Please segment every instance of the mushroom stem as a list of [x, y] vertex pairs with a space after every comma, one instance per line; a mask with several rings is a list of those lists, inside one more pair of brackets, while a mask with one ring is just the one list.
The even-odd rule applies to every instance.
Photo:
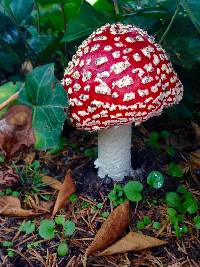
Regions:
[[95, 162], [95, 167], [98, 168], [98, 177], [104, 178], [106, 175], [116, 181], [121, 181], [126, 176], [131, 175], [132, 171], [131, 162], [131, 142], [132, 124], [122, 125], [117, 128], [114, 127], [109, 129], [100, 130], [98, 134], [98, 158]]

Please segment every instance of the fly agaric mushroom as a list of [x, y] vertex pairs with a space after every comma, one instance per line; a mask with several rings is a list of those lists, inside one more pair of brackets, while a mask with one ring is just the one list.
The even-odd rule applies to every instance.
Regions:
[[103, 178], [107, 175], [117, 181], [121, 180], [132, 173], [131, 162], [131, 138], [132, 122], [136, 125], [162, 113], [163, 108], [176, 104], [182, 99], [183, 91], [183, 87], [169, 60], [167, 55], [160, 45], [155, 43], [153, 38], [141, 29], [131, 25], [125, 25], [118, 23], [113, 25], [107, 24], [98, 29], [87, 38], [79, 47], [65, 71], [63, 82], [69, 98], [69, 116], [72, 123], [76, 128], [89, 131], [98, 131], [98, 158], [95, 162], [98, 172], [99, 177]]

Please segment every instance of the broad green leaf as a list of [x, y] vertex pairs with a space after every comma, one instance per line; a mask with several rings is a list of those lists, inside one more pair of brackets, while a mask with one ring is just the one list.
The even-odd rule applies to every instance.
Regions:
[[70, 42], [77, 39], [84, 37], [90, 34], [98, 27], [102, 25], [106, 22], [106, 17], [104, 14], [97, 11], [89, 4], [87, 2], [83, 1], [82, 5], [81, 3], [80, 11], [79, 15], [74, 18], [75, 19], [70, 20], [67, 26], [67, 30], [64, 35], [62, 41], [66, 42]]
[[116, 12], [114, 10], [114, 4], [107, 0], [97, 0], [93, 5], [94, 8], [99, 11], [103, 13], [106, 12], [114, 12], [112, 13]]
[[200, 34], [200, 4], [199, 0], [180, 0], [181, 4], [186, 11], [191, 20], [199, 34]]
[[[163, 42], [163, 46], [171, 55], [171, 60], [184, 67], [190, 70], [192, 66], [197, 63], [200, 62], [200, 41], [199, 36], [191, 21], [190, 21], [188, 17], [179, 16], [176, 19], [166, 36], [166, 37]], [[176, 30], [179, 29], [178, 31]]]
[[21, 102], [31, 106], [33, 110], [33, 120], [32, 125], [36, 139], [35, 145], [36, 149], [46, 150], [59, 144], [59, 140], [61, 133], [64, 121], [66, 118], [64, 111], [68, 104], [67, 101], [67, 96], [61, 84], [57, 83], [54, 74], [54, 64], [49, 64], [36, 68], [26, 76], [26, 92], [21, 95]]
[[32, 0], [26, 0], [26, 2], [23, 1], [25, 0], [13, 0], [8, 2], [11, 2], [7, 4], [4, 7], [6, 11], [9, 16], [9, 17], [13, 18], [15, 22], [19, 25], [20, 25], [27, 21], [26, 20], [30, 18], [31, 11], [33, 10], [34, 1]]

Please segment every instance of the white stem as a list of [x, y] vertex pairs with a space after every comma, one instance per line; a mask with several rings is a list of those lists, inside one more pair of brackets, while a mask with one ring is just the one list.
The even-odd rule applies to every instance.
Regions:
[[98, 168], [98, 177], [104, 178], [107, 174], [111, 178], [116, 181], [121, 181], [126, 176], [131, 175], [132, 171], [131, 164], [131, 142], [132, 124], [123, 125], [116, 128], [112, 128], [99, 131], [98, 138], [98, 158], [95, 162], [95, 167]]

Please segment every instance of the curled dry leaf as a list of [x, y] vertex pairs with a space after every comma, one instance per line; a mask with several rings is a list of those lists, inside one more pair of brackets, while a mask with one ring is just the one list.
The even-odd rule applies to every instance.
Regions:
[[0, 199], [0, 216], [2, 215], [16, 217], [30, 217], [38, 215], [42, 214], [41, 213], [37, 213], [32, 210], [26, 210], [22, 208], [21, 209], [21, 204], [19, 199], [15, 197], [9, 196], [1, 196]]
[[11, 107], [10, 107], [6, 114], [1, 118], [0, 123], [0, 149], [10, 156], [14, 154], [16, 152], [21, 149], [22, 146], [29, 146], [32, 144], [34, 144], [35, 140], [33, 131], [32, 126], [32, 110], [29, 108], [23, 105], [15, 105]]
[[144, 235], [139, 233], [133, 232], [129, 232], [126, 236], [121, 239], [114, 244], [98, 254], [98, 256], [104, 256], [116, 254], [123, 253], [131, 251], [139, 251], [141, 250], [159, 246], [164, 245], [168, 242], [161, 240], [160, 240], [156, 238]]
[[99, 230], [96, 235], [93, 241], [86, 251], [86, 255], [91, 255], [98, 251], [99, 251], [107, 247], [113, 243], [122, 235], [124, 231], [127, 227], [129, 223], [129, 202], [125, 202], [117, 207], [109, 216], [105, 222], [104, 222]]
[[190, 154], [190, 158], [187, 165], [188, 165], [189, 168], [188, 168], [194, 181], [197, 185], [200, 185], [200, 181], [199, 176], [197, 173], [197, 171], [200, 167], [200, 152], [196, 151], [198, 152], [193, 152]]
[[58, 193], [58, 194], [54, 207], [52, 215], [54, 217], [58, 210], [63, 207], [66, 203], [66, 202], [72, 193], [73, 194], [76, 190], [73, 180], [72, 175], [72, 171], [70, 170], [69, 169], [65, 177], [64, 181], [60, 190]]
[[62, 189], [63, 185], [61, 182], [54, 178], [50, 176], [45, 176], [47, 175], [43, 176], [42, 177], [42, 182], [53, 188], [53, 189], [60, 190]]
[[0, 165], [0, 189], [3, 189], [7, 187], [12, 187], [16, 185], [17, 185], [18, 181], [19, 181], [19, 177], [16, 173], [10, 166], [4, 165]]

